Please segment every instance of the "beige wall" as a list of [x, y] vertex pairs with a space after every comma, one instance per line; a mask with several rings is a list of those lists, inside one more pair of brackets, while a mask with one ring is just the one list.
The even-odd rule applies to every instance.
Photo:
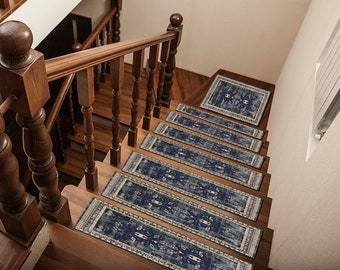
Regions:
[[90, 17], [92, 20], [92, 25], [94, 28], [105, 14], [106, 12], [110, 7], [110, 0], [95, 0], [95, 5], [93, 0], [82, 0], [76, 7], [72, 12], [72, 13], [80, 15], [87, 17]]
[[221, 68], [269, 82], [274, 84], [285, 61], [286, 57], [293, 42], [310, 0], [212, 0], [208, 1], [200, 0], [174, 0], [170, 1], [160, 0], [123, 0], [122, 25], [122, 35], [123, 39], [140, 37], [147, 33], [151, 34], [162, 32], [167, 28], [169, 15], [175, 12], [181, 13], [184, 18], [184, 32], [177, 59], [177, 65], [182, 68], [209, 76]]
[[336, 23], [340, 16], [340, 0], [313, 0], [298, 35], [283, 69], [276, 83], [276, 90], [269, 123], [269, 139], [270, 143], [269, 152], [271, 159], [269, 171], [272, 175], [269, 194], [273, 199], [269, 225], [274, 231], [274, 238], [270, 260], [270, 266], [276, 269], [340, 269], [340, 119], [339, 114], [307, 162], [306, 155], [313, 101], [313, 95], [315, 64]]

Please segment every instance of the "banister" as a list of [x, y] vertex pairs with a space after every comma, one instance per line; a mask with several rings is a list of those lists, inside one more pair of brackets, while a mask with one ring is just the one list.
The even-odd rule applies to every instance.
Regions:
[[0, 114], [3, 115], [9, 110], [11, 106], [17, 99], [18, 98], [14, 95], [11, 95], [7, 97], [0, 105]]
[[57, 96], [53, 106], [47, 119], [45, 124], [48, 132], [50, 133], [52, 129], [54, 123], [58, 115], [61, 108], [61, 106], [67, 94], [71, 84], [75, 75], [76, 74], [69, 74], [64, 80]]
[[69, 74], [77, 72], [108, 61], [146, 48], [167, 41], [177, 38], [177, 32], [167, 32], [162, 34], [149, 36], [149, 37], [126, 41], [122, 41], [122, 42], [104, 45], [100, 47], [94, 48], [46, 60], [45, 63], [48, 81], [52, 81], [59, 78], [66, 76]]
[[[40, 53], [31, 49], [33, 38], [31, 30], [23, 23], [15, 21], [9, 21], [2, 24], [0, 28], [0, 76], [2, 80], [1, 94], [4, 99], [14, 94], [19, 99], [10, 107], [16, 114], [16, 121], [22, 128], [22, 134], [23, 148], [28, 160], [28, 165], [32, 172], [32, 178], [39, 191], [39, 207], [43, 215], [55, 221], [65, 225], [69, 224], [71, 220], [68, 203], [67, 199], [62, 196], [58, 188], [58, 174], [55, 165], [55, 159], [52, 150], [52, 141], [44, 124], [45, 114], [43, 106], [49, 98], [49, 92], [45, 70], [43, 55]], [[18, 168], [15, 168], [15, 172], [18, 172]]]
[[92, 43], [94, 42], [96, 38], [114, 15], [117, 11], [117, 9], [116, 7], [112, 7], [106, 14], [91, 33], [85, 40], [82, 44], [82, 49], [84, 50], [90, 48]]
[[[57, 117], [60, 110], [62, 104], [65, 98], [71, 84], [75, 75], [75, 74], [70, 73], [64, 80], [55, 102], [48, 117], [46, 121], [46, 125], [48, 132], [50, 132]], [[81, 50], [88, 49], [105, 26], [106, 26], [117, 11], [117, 7], [113, 6], [106, 14], [91, 33], [81, 45]]]

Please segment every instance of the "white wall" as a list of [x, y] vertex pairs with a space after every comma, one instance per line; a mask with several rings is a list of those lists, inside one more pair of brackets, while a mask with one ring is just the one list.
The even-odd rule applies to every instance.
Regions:
[[284, 63], [310, 1], [310, 0], [213, 0], [208, 1], [202, 0], [174, 0], [170, 1], [160, 0], [123, 0], [122, 23], [122, 39], [134, 38], [149, 34], [164, 32], [169, 22], [170, 13], [179, 12], [184, 16], [184, 29], [182, 42], [179, 49], [177, 60], [177, 66], [192, 71], [209, 76], [221, 68], [269, 82], [275, 83]]
[[13, 13], [4, 20], [6, 21], [13, 20], [17, 20], [22, 22], [26, 24], [31, 29], [33, 36], [33, 41], [32, 48], [34, 48], [56, 27], [77, 5], [81, 0], [48, 0], [50, 1], [42, 0], [29, 0], [22, 5]]
[[269, 123], [269, 155], [271, 159], [269, 171], [272, 175], [269, 194], [273, 199], [269, 225], [274, 231], [274, 238], [269, 265], [275, 269], [340, 269], [340, 116], [337, 117], [307, 162], [306, 155], [310, 122], [312, 115], [315, 64], [335, 25], [340, 17], [340, 0], [313, 0], [283, 69], [276, 83], [276, 88]]

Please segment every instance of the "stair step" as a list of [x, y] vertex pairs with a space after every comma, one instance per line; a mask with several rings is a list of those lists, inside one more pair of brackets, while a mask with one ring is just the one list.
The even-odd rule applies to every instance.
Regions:
[[[262, 240], [257, 254], [254, 260], [246, 256], [232, 250], [220, 247], [219, 245], [215, 244], [196, 236], [189, 233], [171, 225], [153, 218], [128, 207], [118, 203], [114, 201], [109, 200], [103, 197], [100, 197], [100, 201], [101, 200], [116, 206], [132, 213], [140, 216], [160, 225], [182, 234], [187, 235], [194, 239], [198, 240], [215, 248], [222, 250], [227, 253], [246, 261], [251, 262], [256, 262], [265, 266], [268, 262], [269, 257], [265, 258], [258, 258], [261, 256], [265, 256], [270, 248], [272, 236], [272, 231], [268, 229], [264, 229], [263, 240]], [[99, 197], [100, 196], [89, 193], [73, 186], [66, 186], [63, 191], [63, 195], [69, 199], [73, 223], [78, 220], [78, 219], [82, 213], [82, 209], [86, 207], [88, 203], [94, 196]]]
[[[255, 127], [266, 131], [267, 124], [268, 122], [271, 105], [273, 99], [273, 95], [275, 87], [274, 85], [238, 74], [228, 71], [220, 69], [213, 75], [208, 79], [191, 95], [186, 98], [182, 103], [189, 105], [193, 107], [199, 108], [201, 103], [203, 100], [209, 88], [217, 75], [221, 75], [237, 81], [251, 85], [271, 92], [266, 108], [263, 114], [262, 119], [259, 124], [259, 125]], [[231, 120], [241, 123], [244, 123], [235, 119]]]
[[[95, 100], [93, 104], [93, 114], [111, 120], [112, 118], [112, 88], [110, 84], [110, 78], [108, 74], [105, 82], [100, 84], [99, 89], [95, 94]], [[120, 106], [120, 122], [126, 125], [130, 125], [131, 119], [131, 108], [133, 85], [133, 77], [131, 73], [132, 68], [130, 64], [125, 64], [124, 75], [124, 82], [122, 86], [120, 98], [120, 104], [125, 104], [128, 106]], [[140, 93], [146, 93], [147, 89], [147, 77], [146, 72], [144, 69], [142, 72], [140, 84]], [[145, 110], [145, 95], [140, 95], [139, 101], [138, 116], [138, 121], [140, 120]]]
[[[103, 242], [76, 231], [72, 229], [50, 221], [47, 221], [47, 225], [52, 244], [48, 245], [34, 269], [36, 270], [59, 269], [83, 269], [96, 270], [101, 269], [105, 270], [109, 269], [116, 270], [124, 270], [139, 269], [143, 270], [158, 269], [168, 269], [142, 259], [140, 257], [111, 246]], [[69, 201], [71, 209], [81, 211], [83, 210], [69, 198]], [[71, 194], [79, 200], [77, 193]], [[75, 216], [71, 217], [75, 220]]]
[[83, 177], [86, 165], [86, 160], [85, 156], [83, 152], [75, 151], [73, 149], [67, 148], [65, 149], [66, 163], [60, 162], [62, 161], [57, 161], [56, 166], [58, 170], [60, 172], [73, 177], [79, 181]]
[[4, 229], [3, 230], [1, 223], [0, 226], [0, 244], [1, 242], [0, 249], [0, 269], [19, 269], [23, 265], [30, 253], [30, 250], [10, 238], [5, 234], [3, 233]]

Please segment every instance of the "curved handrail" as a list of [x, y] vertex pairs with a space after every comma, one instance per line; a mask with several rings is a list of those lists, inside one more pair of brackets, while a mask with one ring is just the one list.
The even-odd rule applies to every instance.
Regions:
[[176, 32], [167, 32], [162, 34], [149, 36], [149, 37], [126, 41], [105, 45], [58, 57], [46, 60], [45, 64], [48, 80], [51, 81], [102, 63], [149, 47], [160, 43], [174, 39], [178, 36]]

